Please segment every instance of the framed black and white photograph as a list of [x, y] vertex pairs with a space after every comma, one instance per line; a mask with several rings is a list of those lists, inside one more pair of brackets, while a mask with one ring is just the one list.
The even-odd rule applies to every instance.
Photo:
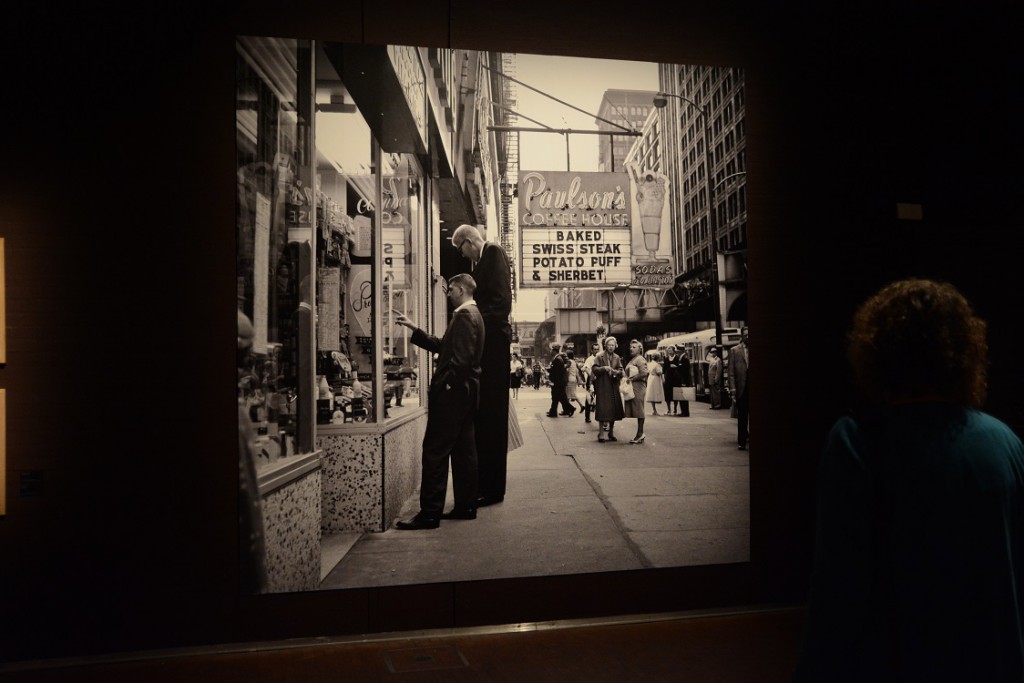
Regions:
[[[746, 378], [748, 364], [745, 76], [743, 68], [247, 36], [236, 38], [236, 199], [240, 510], [243, 591], [278, 593], [749, 563], [750, 495]], [[421, 347], [425, 335], [444, 342], [449, 324], [472, 296], [459, 300], [459, 274], [472, 274], [484, 327], [480, 365], [465, 398], [451, 404], [446, 351]], [[472, 456], [452, 430], [471, 435]], [[443, 458], [444, 480], [429, 466], [432, 459]]]

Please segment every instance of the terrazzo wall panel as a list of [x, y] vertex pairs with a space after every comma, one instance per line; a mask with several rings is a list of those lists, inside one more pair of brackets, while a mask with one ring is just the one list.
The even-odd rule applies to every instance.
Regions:
[[406, 423], [386, 434], [384, 445], [384, 488], [385, 492], [383, 512], [385, 529], [391, 527], [399, 514], [405, 501], [416, 491], [420, 483], [422, 442], [426, 424], [426, 417]]
[[268, 592], [291, 592], [317, 589], [319, 585], [321, 542], [320, 507], [322, 481], [320, 471], [316, 470], [263, 496], [264, 521], [267, 556]]
[[426, 420], [424, 415], [398, 426], [385, 434], [348, 434], [326, 435], [317, 438], [316, 448], [322, 451], [323, 492], [322, 497], [322, 527], [325, 532], [380, 532], [390, 527], [405, 502], [416, 491], [420, 477], [420, 451]]
[[345, 434], [318, 437], [316, 448], [322, 451], [323, 475], [324, 479], [322, 498], [322, 529], [328, 532], [357, 531], [382, 531], [381, 502], [383, 493], [382, 480], [382, 436], [378, 434]]

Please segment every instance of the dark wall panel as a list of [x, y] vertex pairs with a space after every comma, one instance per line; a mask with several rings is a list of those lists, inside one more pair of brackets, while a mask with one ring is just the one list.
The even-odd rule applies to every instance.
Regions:
[[[802, 600], [810, 567], [814, 464], [826, 429], [849, 402], [841, 339], [855, 303], [891, 278], [918, 273], [951, 279], [975, 300], [992, 329], [991, 412], [1022, 426], [1019, 279], [1022, 179], [1020, 167], [1021, 58], [1009, 49], [1020, 9], [989, 4], [951, 12], [890, 3], [882, 13], [829, 8], [782, 10], [757, 3], [648, 3], [640, 14], [620, 2], [562, 2], [535, 7], [453, 0], [419, 2], [412, 8], [366, 3], [237, 3], [230, 14], [193, 3], [99, 14], [95, 8], [67, 11], [58, 24], [26, 7], [11, 10], [0, 55], [4, 78], [0, 232], [7, 242], [8, 365], [0, 371], [0, 385], [8, 390], [8, 516], [0, 521], [0, 596], [5, 624], [0, 660], [215, 643]], [[761, 365], [752, 419], [752, 564], [746, 567], [513, 581], [242, 598], [237, 593], [235, 501], [233, 374], [233, 36], [237, 33], [391, 42], [741, 66], [747, 70], [750, 315]], [[896, 202], [921, 202], [924, 221], [897, 221]], [[21, 473], [42, 478], [42, 489], [20, 490]]]

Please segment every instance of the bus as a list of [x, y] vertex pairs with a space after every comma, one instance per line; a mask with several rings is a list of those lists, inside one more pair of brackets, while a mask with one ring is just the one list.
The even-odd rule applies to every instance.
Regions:
[[[664, 358], [670, 347], [679, 346], [690, 361], [692, 378], [697, 400], [710, 403], [710, 389], [708, 381], [708, 363], [706, 359], [711, 348], [715, 348], [717, 339], [714, 328], [668, 337], [659, 341], [656, 350]], [[728, 387], [728, 350], [742, 340], [740, 328], [722, 328], [722, 341], [723, 385]], [[727, 405], [728, 391], [723, 391], [723, 404]]]

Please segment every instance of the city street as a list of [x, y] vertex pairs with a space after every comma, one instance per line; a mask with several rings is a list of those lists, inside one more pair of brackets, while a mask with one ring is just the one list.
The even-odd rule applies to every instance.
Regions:
[[[647, 416], [645, 445], [630, 445], [637, 421], [625, 420], [616, 425], [617, 442], [597, 443], [598, 423], [585, 424], [580, 411], [573, 418], [545, 416], [551, 400], [549, 387], [523, 388], [515, 402], [526, 444], [509, 454], [507, 494], [503, 503], [480, 509], [476, 521], [443, 521], [439, 529], [341, 535], [325, 539], [322, 589], [333, 589], [597, 572], [648, 568], [744, 562], [749, 560], [749, 454], [736, 448], [736, 423], [727, 410], [712, 411], [707, 403], [690, 402], [690, 417]], [[407, 502], [401, 518], [410, 518], [418, 509], [418, 492]], [[452, 502], [450, 477], [446, 510]]]

